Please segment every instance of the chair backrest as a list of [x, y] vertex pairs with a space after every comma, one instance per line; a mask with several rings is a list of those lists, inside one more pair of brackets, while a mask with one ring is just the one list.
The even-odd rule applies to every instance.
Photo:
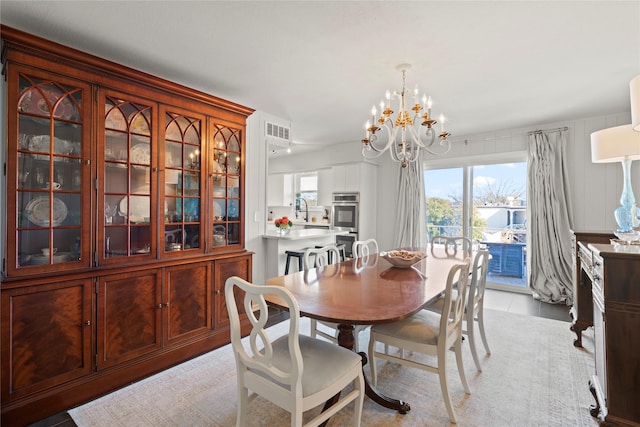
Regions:
[[453, 236], [435, 235], [431, 240], [430, 245], [432, 252], [435, 245], [444, 245], [445, 252], [447, 256], [453, 258], [457, 257], [459, 248], [461, 249], [464, 257], [470, 257], [472, 253], [472, 243], [470, 239], [465, 237], [459, 236]]
[[319, 248], [310, 248], [306, 249], [303, 258], [303, 264], [304, 270], [308, 270], [314, 268], [328, 265], [339, 262], [340, 258], [339, 252], [335, 244], [330, 244]]
[[468, 306], [468, 310], [472, 310], [483, 298], [485, 290], [488, 271], [488, 267], [490, 256], [488, 248], [478, 249], [474, 257], [471, 275], [471, 281], [469, 287], [469, 294], [468, 298], [469, 302]]
[[361, 240], [354, 241], [352, 248], [352, 254], [354, 258], [359, 258], [368, 256], [379, 252], [379, 247], [377, 241], [372, 238], [371, 239]]
[[[469, 280], [470, 258], [466, 258], [464, 263], [452, 266], [449, 272], [447, 279], [445, 294], [440, 323], [440, 332], [441, 336], [446, 330], [446, 338], [442, 343], [448, 347], [452, 344], [456, 336], [462, 334], [462, 324], [464, 316], [467, 299], [467, 295]], [[457, 293], [453, 293], [454, 286], [457, 290]]]
[[[302, 393], [302, 383], [303, 361], [298, 341], [300, 315], [298, 305], [294, 297], [287, 289], [278, 286], [254, 285], [238, 277], [234, 276], [227, 279], [225, 283], [225, 298], [230, 321], [231, 342], [235, 357], [238, 374], [244, 376], [247, 382], [256, 382], [264, 384], [265, 378], [274, 384], [268, 386], [284, 390], [288, 394]], [[264, 295], [273, 294], [281, 299], [282, 303], [288, 307], [290, 318], [288, 341], [290, 364], [280, 362], [277, 366], [290, 366], [290, 370], [285, 371], [274, 366], [272, 342], [265, 330], [268, 318], [268, 307]], [[247, 344], [242, 342], [240, 322], [240, 314], [245, 314], [252, 325]]]

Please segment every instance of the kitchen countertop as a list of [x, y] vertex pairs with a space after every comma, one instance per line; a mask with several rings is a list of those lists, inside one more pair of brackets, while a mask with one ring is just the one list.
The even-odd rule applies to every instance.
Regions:
[[300, 240], [318, 237], [323, 237], [349, 234], [349, 231], [342, 231], [330, 229], [322, 229], [319, 228], [315, 229], [292, 229], [289, 233], [284, 235], [280, 235], [277, 230], [272, 231], [270, 230], [265, 233], [262, 237], [265, 239], [290, 240]]

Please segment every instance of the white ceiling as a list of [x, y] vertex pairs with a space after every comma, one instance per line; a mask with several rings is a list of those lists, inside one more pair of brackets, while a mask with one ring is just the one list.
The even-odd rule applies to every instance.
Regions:
[[292, 122], [293, 142], [321, 146], [341, 142], [359, 143], [372, 105], [380, 102], [386, 90], [401, 89], [401, 76], [395, 65], [406, 62], [413, 65], [407, 76], [408, 89], [417, 84], [434, 99], [433, 114], [445, 114], [451, 134], [458, 136], [512, 128], [531, 127], [553, 122], [629, 111], [629, 80], [640, 72], [640, 1], [409, 1], [267, 1], [247, 2], [195, 1], [0, 1], [0, 19], [2, 23], [253, 108]]

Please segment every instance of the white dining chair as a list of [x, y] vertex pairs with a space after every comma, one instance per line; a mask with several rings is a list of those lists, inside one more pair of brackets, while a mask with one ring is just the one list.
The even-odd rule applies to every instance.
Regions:
[[[303, 258], [303, 266], [306, 271], [316, 268], [339, 262], [339, 252], [335, 244], [330, 244], [320, 248], [310, 248], [306, 249]], [[310, 336], [313, 338], [319, 336], [337, 344], [338, 324], [333, 322], [321, 321], [314, 319], [310, 319]], [[359, 351], [358, 339], [359, 333], [366, 329], [369, 325], [354, 325], [354, 332], [355, 342], [354, 349], [356, 353]]]
[[[254, 285], [238, 277], [230, 277], [225, 284], [225, 297], [231, 325], [231, 343], [236, 361], [238, 388], [238, 396], [236, 426], [243, 427], [248, 424], [249, 412], [249, 390], [291, 413], [291, 427], [303, 427], [303, 413], [324, 403], [340, 393], [339, 399], [330, 407], [307, 422], [304, 427], [318, 426], [350, 403], [354, 402], [352, 426], [360, 426], [365, 389], [361, 356], [347, 349], [324, 341], [299, 334], [300, 313], [297, 302], [288, 290], [278, 286]], [[269, 314], [265, 297], [268, 293], [277, 296], [288, 308], [290, 316], [288, 334], [272, 340], [265, 329]], [[246, 315], [251, 324], [250, 335], [243, 342], [240, 315]], [[262, 418], [261, 423], [270, 424]]]
[[[486, 352], [489, 356], [491, 353], [487, 340], [484, 324], [484, 298], [488, 268], [490, 256], [488, 249], [484, 248], [477, 251], [475, 255], [471, 271], [471, 277], [464, 317], [463, 332], [469, 339], [469, 343], [474, 362], [478, 372], [482, 371], [477, 352], [476, 339], [476, 331], [475, 322], [478, 322], [478, 329]], [[442, 313], [444, 302], [442, 298], [424, 306], [425, 309], [439, 313]], [[453, 293], [457, 292], [454, 288]]]
[[[470, 257], [472, 253], [472, 243], [469, 238], [461, 236], [451, 236], [438, 235], [431, 237], [430, 246], [432, 253], [435, 246], [443, 246], [447, 256], [454, 258], [459, 256], [463, 257]], [[458, 250], [462, 250], [462, 254], [458, 255]]]
[[[471, 394], [465, 375], [462, 357], [462, 324], [469, 280], [469, 261], [461, 264], [456, 264], [450, 269], [447, 280], [442, 315], [424, 309], [412, 316], [401, 321], [372, 325], [368, 352], [371, 370], [371, 381], [373, 385], [377, 386], [377, 376], [376, 357], [403, 365], [431, 372], [438, 373], [442, 393], [449, 416], [452, 422], [456, 423], [457, 419], [450, 395], [446, 369], [447, 356], [451, 347], [454, 349], [459, 375], [466, 393]], [[409, 356], [405, 359], [405, 351], [436, 356], [438, 361], [435, 365], [421, 362]], [[380, 352], [376, 350], [376, 343], [397, 347], [402, 350], [397, 355]], [[458, 292], [453, 293], [453, 283], [458, 285]]]
[[361, 240], [357, 240], [353, 242], [352, 247], [352, 254], [353, 258], [360, 258], [375, 254], [379, 252], [379, 247], [377, 241], [372, 238], [371, 239]]

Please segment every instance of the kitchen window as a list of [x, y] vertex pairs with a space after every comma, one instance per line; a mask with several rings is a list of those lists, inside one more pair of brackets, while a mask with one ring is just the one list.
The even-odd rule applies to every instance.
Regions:
[[309, 207], [313, 206], [317, 206], [318, 188], [318, 177], [317, 172], [311, 172], [313, 173], [296, 174], [296, 194], [299, 194], [299, 196], [307, 201]]

